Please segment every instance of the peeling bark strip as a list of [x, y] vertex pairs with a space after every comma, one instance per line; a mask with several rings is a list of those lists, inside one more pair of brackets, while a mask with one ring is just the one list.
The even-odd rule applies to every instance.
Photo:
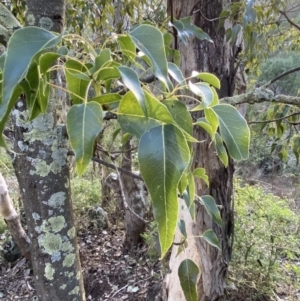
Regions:
[[30, 247], [30, 240], [23, 228], [21, 224], [19, 216], [15, 210], [12, 203], [8, 193], [8, 189], [5, 180], [0, 172], [0, 214], [5, 220], [7, 224], [9, 232], [10, 232], [15, 242], [19, 248], [22, 254], [27, 260], [31, 260]]
[[[15, 133], [14, 146], [14, 157], [13, 164], [19, 184], [24, 205], [29, 235], [32, 243], [31, 248], [32, 263], [35, 279], [37, 297], [39, 301], [84, 301], [85, 297], [73, 212], [69, 179], [70, 179], [68, 162], [67, 158], [68, 142], [64, 124], [57, 124], [55, 110], [58, 102], [56, 95], [52, 89], [49, 98], [47, 113], [39, 116], [29, 123], [25, 101], [19, 101], [12, 113]], [[61, 32], [63, 28], [65, 5], [65, 1], [61, 0], [48, 1], [44, 0], [27, 0], [28, 8], [26, 18], [27, 25], [39, 26], [52, 31]], [[56, 73], [51, 73], [51, 80], [56, 82]]]

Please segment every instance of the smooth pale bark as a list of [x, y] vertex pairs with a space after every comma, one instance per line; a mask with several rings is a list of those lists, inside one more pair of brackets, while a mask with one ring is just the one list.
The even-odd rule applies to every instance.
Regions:
[[[31, 255], [36, 287], [37, 298], [41, 301], [54, 301], [69, 300], [83, 301], [85, 297], [74, 220], [69, 179], [69, 168], [67, 159], [68, 141], [65, 126], [57, 122], [57, 113], [56, 109], [58, 97], [53, 90], [50, 94], [48, 111], [31, 122], [27, 122], [26, 102], [20, 100], [13, 112], [14, 128], [15, 133], [13, 165], [17, 176], [24, 205], [28, 228], [28, 232], [32, 243]], [[58, 0], [53, 1], [27, 0], [28, 8], [26, 18], [27, 25], [39, 26], [52, 31], [61, 32], [64, 24], [65, 2]], [[51, 76], [51, 81], [56, 82], [56, 75], [54, 72]]]
[[[233, 165], [230, 160], [228, 168], [224, 167], [216, 155], [215, 150], [206, 132], [199, 128], [195, 128], [194, 134], [197, 139], [205, 142], [194, 145], [194, 167], [204, 167], [209, 177], [210, 187], [208, 187], [200, 180], [196, 180], [196, 194], [200, 196], [204, 194], [212, 195], [221, 209], [223, 223], [221, 228], [214, 223], [202, 205], [196, 202], [196, 212], [195, 221], [188, 221], [188, 228], [192, 236], [198, 236], [208, 229], [213, 229], [218, 236], [222, 247], [222, 253], [200, 238], [195, 238], [195, 242], [189, 244], [185, 252], [186, 258], [194, 259], [200, 268], [200, 275], [197, 284], [200, 301], [208, 301], [223, 300], [225, 284], [225, 278], [231, 254], [233, 227], [233, 213], [231, 199], [232, 193]], [[178, 40], [178, 48], [181, 54], [181, 68], [185, 77], [190, 77], [193, 70], [201, 72], [210, 72], [219, 77], [221, 84], [220, 97], [231, 96], [234, 90], [233, 73], [235, 49], [225, 42], [224, 27], [217, 31], [218, 20], [212, 21], [207, 20], [216, 19], [226, 4], [231, 1], [225, 0], [217, 0], [207, 1], [189, 0], [185, 1], [177, 0], [168, 0], [168, 12], [170, 16], [173, 8], [173, 15], [177, 20], [191, 15], [193, 23], [204, 30], [212, 39], [214, 43], [191, 38], [188, 47]], [[178, 278], [175, 273], [167, 281], [168, 300], [181, 301], [185, 300], [182, 294]], [[172, 271], [176, 268], [180, 259], [177, 257], [169, 263]], [[177, 247], [173, 247], [171, 259], [176, 251]], [[195, 114], [193, 118], [199, 118], [201, 114]]]
[[7, 224], [8, 229], [12, 236], [15, 242], [19, 248], [22, 254], [27, 260], [31, 260], [30, 247], [30, 240], [23, 228], [21, 224], [20, 218], [16, 211], [10, 198], [6, 182], [1, 173], [0, 174], [0, 214], [5, 220]]

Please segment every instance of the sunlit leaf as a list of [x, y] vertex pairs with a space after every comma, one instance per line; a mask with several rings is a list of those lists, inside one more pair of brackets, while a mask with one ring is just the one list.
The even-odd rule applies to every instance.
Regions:
[[190, 161], [190, 153], [189, 148], [182, 132], [175, 125], [161, 125], [151, 129], [142, 136], [139, 145], [138, 157], [141, 174], [144, 179], [151, 196], [153, 207], [153, 211], [155, 219], [158, 225], [158, 230], [161, 249], [161, 257], [165, 257], [164, 256], [172, 244], [177, 223], [178, 213], [178, 203], [177, 190], [178, 184], [183, 173]]
[[215, 135], [215, 143], [218, 156], [221, 161], [224, 165], [226, 168], [228, 165], [228, 157], [226, 149], [223, 143], [223, 139], [221, 137], [217, 132]]
[[209, 185], [209, 181], [207, 173], [206, 175], [206, 170], [203, 168], [196, 168], [193, 172], [194, 177], [199, 178], [203, 180], [208, 187]]
[[236, 160], [243, 160], [248, 158], [249, 154], [250, 135], [250, 131], [245, 120], [235, 107], [225, 104], [221, 104], [212, 107], [211, 109], [217, 114], [219, 121], [220, 134], [226, 145], [230, 156]]

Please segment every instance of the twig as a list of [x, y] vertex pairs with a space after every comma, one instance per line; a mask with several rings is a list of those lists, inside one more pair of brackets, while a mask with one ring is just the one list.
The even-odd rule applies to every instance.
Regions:
[[150, 222], [144, 219], [133, 211], [133, 210], [128, 204], [126, 200], [126, 199], [125, 195], [122, 181], [120, 176], [119, 169], [115, 164], [115, 168], [119, 185], [121, 193], [121, 197], [123, 202], [123, 205], [125, 210], [129, 210], [134, 216], [141, 220], [146, 224], [147, 224], [149, 223]]
[[271, 120], [257, 121], [252, 121], [246, 123], [250, 124], [254, 124], [267, 123], [279, 121], [286, 119], [293, 116], [300, 115], [300, 112], [295, 112], [297, 113], [293, 113], [289, 115], [279, 118]]
[[[95, 157], [93, 157], [92, 160], [93, 161], [103, 165], [107, 167], [112, 169], [116, 169], [120, 172], [124, 173], [136, 179], [143, 181], [143, 179], [142, 177], [131, 172], [127, 170], [120, 167], [117, 167], [113, 164], [107, 162], [99, 158]], [[75, 155], [73, 151], [68, 151], [67, 154], [69, 156], [73, 156]]]
[[290, 19], [284, 11], [279, 10], [279, 14], [280, 13], [286, 18], [289, 23], [300, 31], [300, 26], [299, 26]]
[[274, 78], [272, 79], [268, 82], [260, 87], [261, 88], [266, 88], [268, 87], [276, 81], [280, 79], [285, 76], [297, 71], [300, 71], [300, 66], [293, 68], [289, 70], [287, 70], [287, 71], [280, 74]]

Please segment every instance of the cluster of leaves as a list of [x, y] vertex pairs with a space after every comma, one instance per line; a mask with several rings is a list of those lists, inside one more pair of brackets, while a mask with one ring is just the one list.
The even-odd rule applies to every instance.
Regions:
[[296, 265], [299, 258], [299, 241], [298, 237], [299, 233], [300, 219], [298, 215], [290, 210], [290, 201], [265, 192], [261, 187], [244, 185], [238, 179], [235, 184], [235, 244], [232, 263], [232, 270], [235, 278], [241, 287], [253, 283], [259, 293], [270, 293], [275, 284], [297, 286], [296, 280], [299, 275], [299, 266]]
[[299, 49], [299, 38], [298, 40], [299, 29], [290, 22], [296, 22], [299, 15], [299, 10], [297, 1], [293, 0], [251, 0], [247, 1], [237, 1], [229, 4], [220, 15], [220, 25], [223, 25], [227, 17], [233, 21], [234, 26], [227, 29], [226, 33], [227, 41], [231, 40], [232, 44], [234, 45], [239, 34], [243, 35], [245, 46], [245, 52], [247, 59], [251, 61], [251, 67], [258, 66], [260, 61], [267, 58], [269, 54], [278, 51], [294, 50]]
[[[130, 33], [111, 37], [119, 47], [115, 54], [104, 45], [100, 48], [95, 48], [79, 36], [74, 35], [58, 36], [41, 28], [29, 27], [17, 30], [10, 39], [7, 51], [0, 59], [1, 80], [0, 123], [0, 132], [2, 133], [6, 122], [11, 111], [21, 93], [26, 94], [29, 120], [47, 111], [47, 105], [51, 83], [49, 79], [51, 70], [61, 69], [65, 72], [68, 92], [73, 104], [67, 113], [67, 127], [69, 139], [75, 154], [78, 175], [82, 175], [91, 160], [95, 140], [102, 130], [103, 119], [108, 111], [117, 114], [120, 127], [125, 132], [136, 137], [139, 141], [138, 154], [139, 168], [151, 195], [154, 216], [157, 223], [162, 258], [172, 245], [178, 217], [178, 191], [185, 196], [186, 204], [193, 216], [194, 196], [194, 177], [199, 177], [207, 181], [204, 169], [191, 170], [193, 149], [193, 143], [201, 143], [192, 136], [193, 126], [200, 126], [208, 132], [216, 146], [217, 152], [222, 162], [227, 166], [228, 157], [224, 142], [232, 159], [241, 160], [248, 157], [249, 131], [246, 122], [235, 108], [226, 104], [220, 104], [216, 90], [221, 87], [219, 81], [213, 74], [193, 72], [190, 79], [185, 79], [177, 65], [166, 60], [169, 49], [170, 35], [164, 35], [156, 28], [147, 24], [143, 24], [134, 28]], [[180, 265], [179, 272], [184, 292], [188, 294], [192, 286], [194, 292], [198, 269], [192, 261], [186, 260]], [[147, 85], [142, 85], [139, 74], [150, 70], [161, 84], [161, 95], [154, 95]], [[58, 47], [62, 41], [79, 42], [86, 52], [83, 60], [71, 54], [66, 46]], [[215, 221], [220, 224], [220, 215], [213, 199], [207, 196], [201, 199]], [[179, 98], [184, 98], [187, 90], [192, 91], [195, 104], [189, 109]], [[204, 112], [204, 116], [194, 123], [188, 110]], [[210, 230], [204, 237], [207, 241], [217, 246], [216, 235]], [[129, 64], [121, 64], [119, 59], [121, 53]], [[66, 63], [53, 66], [59, 57]], [[5, 138], [1, 134], [0, 145], [5, 146]], [[195, 27], [186, 24], [190, 35]], [[196, 300], [197, 295], [193, 293], [187, 300]], [[140, 58], [145, 61], [147, 68], [139, 63]], [[89, 92], [92, 87], [94, 91], [92, 97]], [[124, 85], [116, 87], [121, 80]], [[170, 77], [177, 83], [175, 87]], [[112, 135], [117, 136], [120, 130]]]

